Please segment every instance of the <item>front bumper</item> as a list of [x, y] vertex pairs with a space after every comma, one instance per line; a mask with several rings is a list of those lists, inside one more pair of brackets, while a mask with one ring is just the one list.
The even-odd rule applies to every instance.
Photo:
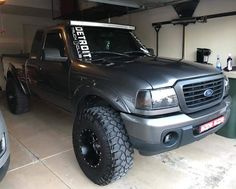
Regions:
[[[210, 134], [214, 133], [224, 126], [228, 120], [230, 115], [231, 107], [231, 98], [227, 97], [218, 105], [213, 107], [196, 113], [188, 114], [181, 114], [168, 116], [163, 116], [156, 118], [146, 118], [124, 113], [120, 113], [124, 123], [127, 131], [130, 138], [131, 142], [136, 149], [138, 149], [141, 154], [146, 155], [153, 155], [174, 149], [201, 139]], [[194, 134], [194, 128], [195, 128], [217, 118], [222, 116], [226, 117], [225, 118], [225, 122], [222, 124], [201, 134], [197, 135]], [[178, 134], [177, 140], [174, 144], [170, 145], [165, 145], [163, 141], [166, 134], [171, 133], [169, 132], [174, 132]]]

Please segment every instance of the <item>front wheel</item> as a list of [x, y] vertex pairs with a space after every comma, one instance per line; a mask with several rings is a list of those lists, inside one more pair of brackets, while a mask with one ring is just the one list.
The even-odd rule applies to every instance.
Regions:
[[106, 185], [118, 179], [126, 174], [128, 170], [132, 167], [133, 163], [133, 149], [131, 145], [122, 121], [119, 114], [111, 108], [107, 107], [93, 107], [83, 111], [82, 116], [78, 116], [74, 123], [73, 134], [73, 144], [76, 157], [79, 163], [81, 168], [87, 177], [91, 180], [96, 184], [101, 185]]

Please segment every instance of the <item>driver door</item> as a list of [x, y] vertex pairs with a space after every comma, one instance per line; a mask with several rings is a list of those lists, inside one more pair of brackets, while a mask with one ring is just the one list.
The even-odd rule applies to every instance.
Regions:
[[69, 89], [69, 75], [70, 63], [67, 56], [67, 52], [65, 42], [62, 31], [58, 30], [48, 32], [46, 35], [45, 42], [44, 44], [42, 60], [40, 66], [40, 78], [41, 98], [51, 102], [67, 110], [70, 110]]

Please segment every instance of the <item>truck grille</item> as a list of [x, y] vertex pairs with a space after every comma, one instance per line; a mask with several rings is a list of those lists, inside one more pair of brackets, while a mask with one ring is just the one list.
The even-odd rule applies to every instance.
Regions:
[[[201, 82], [190, 84], [184, 85], [183, 87], [183, 91], [186, 105], [188, 109], [196, 108], [209, 104], [213, 102], [218, 101], [222, 98], [224, 89], [224, 82], [223, 78], [219, 79]], [[209, 89], [213, 90], [213, 94], [209, 96], [205, 96], [204, 93], [204, 92]]]

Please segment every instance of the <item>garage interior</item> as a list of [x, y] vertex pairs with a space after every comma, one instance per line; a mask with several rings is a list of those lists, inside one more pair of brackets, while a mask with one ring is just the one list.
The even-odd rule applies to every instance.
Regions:
[[[154, 49], [155, 54], [162, 57], [167, 57], [190, 61], [196, 61], [197, 48], [203, 48], [212, 49], [207, 61], [216, 67], [217, 56], [220, 56], [221, 62], [223, 68], [227, 66], [227, 58], [230, 52], [233, 60], [232, 64], [236, 66], [236, 0], [230, 0], [136, 0], [118, 1], [102, 0], [33, 0], [7, 0], [4, 4], [0, 6], [0, 55], [9, 54], [29, 53], [34, 35], [38, 29], [58, 24], [68, 20], [79, 20], [105, 22], [132, 25], [136, 27], [136, 34], [146, 47]], [[1, 189], [35, 189], [40, 188], [49, 189], [53, 188], [64, 189], [74, 189], [81, 188], [92, 189], [101, 187], [94, 184], [84, 175], [79, 166], [74, 155], [71, 136], [73, 123], [73, 118], [71, 114], [37, 98], [31, 98], [31, 111], [22, 115], [14, 115], [9, 112], [6, 101], [5, 92], [5, 80], [3, 76], [3, 67], [0, 61], [0, 110], [4, 116], [10, 137], [11, 153], [11, 162], [7, 175], [0, 184]], [[114, 183], [102, 188], [147, 189], [161, 188], [170, 189], [235, 189], [236, 155], [236, 133], [229, 137], [221, 136], [225, 134], [213, 134], [202, 140], [172, 151], [149, 157], [142, 156], [135, 150], [135, 162], [132, 170], [123, 178]], [[231, 72], [227, 74], [232, 83], [236, 85], [233, 81], [236, 76]], [[234, 96], [235, 91], [231, 91]], [[235, 100], [233, 106], [235, 107]]]

